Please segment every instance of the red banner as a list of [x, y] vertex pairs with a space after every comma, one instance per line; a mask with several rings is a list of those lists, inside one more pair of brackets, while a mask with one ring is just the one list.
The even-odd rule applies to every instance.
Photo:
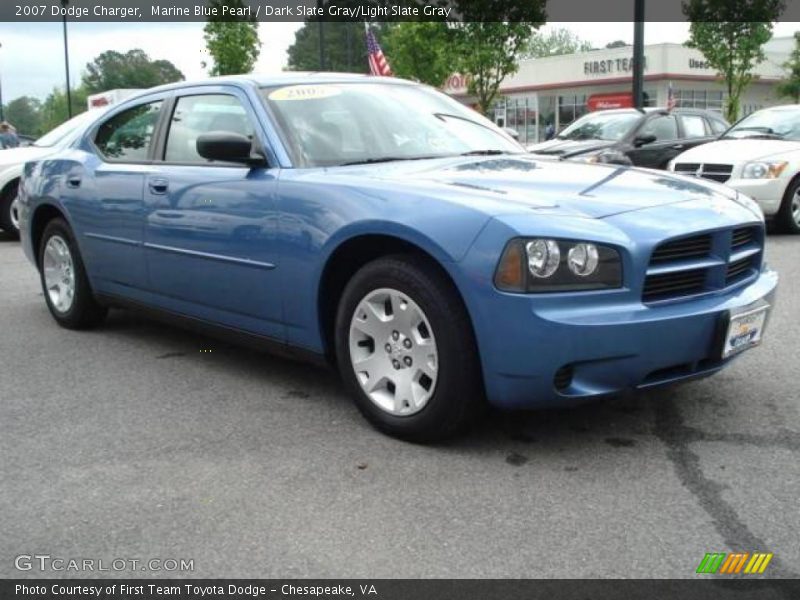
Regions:
[[633, 99], [631, 93], [622, 92], [616, 93], [595, 94], [590, 96], [587, 100], [587, 106], [590, 111], [633, 107]]

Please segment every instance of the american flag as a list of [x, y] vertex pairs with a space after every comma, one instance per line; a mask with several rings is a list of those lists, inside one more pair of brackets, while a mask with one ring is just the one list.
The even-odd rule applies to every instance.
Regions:
[[370, 73], [377, 76], [391, 76], [392, 72], [379, 44], [374, 35], [365, 22], [367, 48], [368, 52], [368, 58]]
[[676, 99], [671, 81], [668, 86], [667, 99], [666, 107], [669, 112], [674, 109], [676, 105]]

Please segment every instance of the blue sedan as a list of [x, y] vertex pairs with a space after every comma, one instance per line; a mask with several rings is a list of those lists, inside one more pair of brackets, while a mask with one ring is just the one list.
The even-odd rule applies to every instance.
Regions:
[[20, 224], [25, 253], [38, 268], [48, 308], [59, 325], [80, 330], [100, 324], [110, 307], [129, 307], [278, 351], [335, 364], [363, 415], [384, 432], [410, 440], [432, 440], [462, 431], [488, 403], [507, 409], [558, 406], [713, 374], [762, 340], [778, 278], [764, 263], [765, 228], [761, 211], [749, 198], [721, 186], [662, 173], [610, 165], [585, 165], [531, 157], [507, 134], [470, 109], [432, 89], [401, 80], [345, 75], [286, 74], [273, 77], [242, 76], [154, 88], [111, 109], [64, 150], [26, 165], [20, 197]]

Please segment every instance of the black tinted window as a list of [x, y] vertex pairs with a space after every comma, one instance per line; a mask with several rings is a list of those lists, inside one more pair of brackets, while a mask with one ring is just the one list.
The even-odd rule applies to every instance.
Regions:
[[161, 105], [161, 101], [137, 106], [116, 115], [100, 126], [95, 138], [95, 145], [105, 157], [116, 160], [131, 161], [147, 160], [149, 148], [158, 118]]
[[197, 153], [196, 142], [199, 135], [211, 132], [222, 132], [235, 133], [253, 139], [254, 131], [246, 112], [240, 101], [236, 97], [225, 95], [200, 95], [183, 97], [178, 100], [170, 124], [164, 159], [169, 162], [209, 162]]
[[668, 116], [658, 116], [651, 119], [643, 126], [638, 135], [644, 136], [649, 135], [655, 135], [656, 141], [673, 140], [678, 138], [677, 122], [674, 116], [670, 115]]

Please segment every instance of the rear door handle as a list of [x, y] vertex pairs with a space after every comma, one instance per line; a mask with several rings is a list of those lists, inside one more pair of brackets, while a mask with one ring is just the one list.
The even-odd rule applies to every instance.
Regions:
[[672, 146], [671, 145], [671, 149], [680, 150], [684, 149], [686, 145], [682, 144], [676, 144]]
[[161, 178], [154, 178], [150, 179], [148, 184], [150, 189], [151, 193], [160, 195], [165, 194], [168, 190], [168, 180]]
[[80, 176], [78, 175], [72, 175], [67, 178], [67, 186], [71, 188], [79, 188], [82, 180]]

